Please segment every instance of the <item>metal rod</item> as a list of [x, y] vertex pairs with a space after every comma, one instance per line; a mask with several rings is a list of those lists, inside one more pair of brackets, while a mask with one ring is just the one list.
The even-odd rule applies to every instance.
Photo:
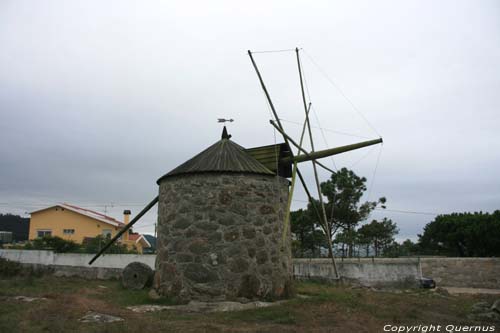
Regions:
[[[317, 162], [313, 159], [312, 159], [314, 174], [323, 218], [324, 225], [327, 233], [327, 237], [329, 248], [329, 250], [336, 278], [340, 278], [339, 277], [333, 253], [333, 249], [330, 230], [328, 223], [326, 212], [323, 201], [317, 169]], [[310, 140], [312, 153], [315, 151], [313, 138], [310, 124], [309, 119], [305, 94], [301, 67], [299, 54], [299, 50], [300, 49], [296, 48], [296, 56], [300, 82], [301, 91], [304, 109], [306, 116], [306, 121]]]
[[[282, 134], [284, 138], [294, 145], [297, 149], [305, 154], [309, 159], [303, 160], [306, 161], [313, 160], [311, 154], [304, 149], [298, 144], [281, 129], [279, 128], [273, 120], [270, 120], [270, 123]], [[330, 172], [335, 174], [336, 172], [322, 164], [322, 163], [316, 161], [317, 164], [326, 170]], [[295, 161], [296, 156], [291, 156], [293, 157], [281, 159], [284, 161]], [[301, 157], [297, 157], [298, 160]], [[303, 161], [299, 161], [297, 162], [301, 162]]]
[[146, 213], [158, 202], [160, 196], [156, 196], [140, 213], [121, 230], [114, 237], [89, 261], [89, 265], [90, 265], [100, 256], [123, 234], [127, 231]]

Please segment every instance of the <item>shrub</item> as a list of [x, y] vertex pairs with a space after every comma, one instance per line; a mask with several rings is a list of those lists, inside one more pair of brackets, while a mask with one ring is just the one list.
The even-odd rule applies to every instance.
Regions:
[[[110, 237], [104, 237], [101, 235], [91, 238], [85, 238], [83, 244], [79, 244], [73, 241], [64, 239], [57, 236], [44, 236], [43, 238], [39, 238], [27, 243], [19, 249], [30, 250], [51, 250], [57, 253], [97, 253], [110, 241]], [[106, 251], [107, 254], [137, 254], [138, 252], [135, 247], [129, 250], [126, 245], [116, 242], [115, 241]]]
[[[110, 241], [110, 237], [104, 237], [101, 235], [96, 236], [96, 237], [89, 239], [84, 243], [83, 248], [84, 253], [96, 253], [100, 251]], [[118, 242], [115, 242], [107, 249], [105, 253], [110, 254], [120, 254], [137, 253], [137, 251], [132, 250], [128, 250], [127, 246]]]
[[32, 248], [38, 250], [52, 250], [57, 253], [74, 252], [80, 248], [80, 245], [74, 242], [74, 241], [62, 239], [61, 237], [55, 236], [45, 236], [42, 238], [38, 238], [32, 241]]
[[3, 277], [10, 277], [15, 276], [20, 274], [22, 270], [22, 267], [20, 263], [8, 260], [4, 258], [0, 258], [0, 276]]

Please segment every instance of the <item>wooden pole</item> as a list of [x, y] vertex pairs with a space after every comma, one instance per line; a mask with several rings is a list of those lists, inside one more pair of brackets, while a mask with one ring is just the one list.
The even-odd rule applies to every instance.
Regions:
[[[250, 58], [257, 75], [262, 88], [265, 94], [272, 111], [272, 112], [279, 127], [279, 128], [283, 130], [283, 127], [275, 109], [269, 94], [266, 87], [264, 83], [261, 75], [255, 62], [251, 52], [252, 51], [248, 50], [248, 54]], [[284, 140], [287, 141], [287, 139]]]
[[[270, 122], [286, 139], [300, 151], [304, 153], [304, 154], [308, 158], [303, 158], [303, 156], [293, 156], [289, 158], [291, 159], [285, 158], [281, 161], [295, 161], [299, 162], [315, 160], [315, 158], [311, 155], [314, 153], [309, 153], [298, 144], [289, 136], [281, 129], [279, 128], [273, 120], [270, 120]], [[332, 173], [336, 173], [336, 172], [317, 161], [315, 161], [315, 162], [326, 170]]]
[[[328, 223], [326, 212], [323, 201], [317, 169], [316, 162], [314, 159], [312, 161], [316, 185], [318, 193], [321, 209], [325, 231], [327, 238], [329, 249], [330, 254], [335, 275], [338, 280], [339, 277], [338, 272], [335, 261], [333, 251], [330, 229]], [[303, 104], [306, 116], [306, 121], [310, 140], [312, 152], [315, 152], [314, 143], [309, 118], [305, 94], [301, 67], [299, 54], [299, 50], [300, 49], [296, 48], [296, 53], [297, 63], [300, 81]]]
[[[290, 213], [293, 196], [295, 184], [296, 182], [297, 166], [297, 162], [295, 161], [294, 160], [292, 174], [292, 178], [289, 196], [288, 199], [286, 212], [285, 219], [285, 225], [283, 233], [283, 245], [285, 242], [285, 238], [290, 218]], [[302, 144], [305, 132], [306, 126], [306, 122], [304, 121], [300, 139], [299, 142], [299, 146], [302, 146]], [[307, 114], [310, 110], [311, 104], [309, 104], [309, 109], [308, 107]], [[299, 156], [301, 152], [299, 149], [297, 156]]]
[[146, 213], [158, 202], [159, 198], [159, 196], [157, 196], [131, 221], [106, 244], [104, 248], [103, 248], [89, 261], [89, 265], [93, 265], [91, 264], [108, 249], [115, 241], [119, 239], [119, 237], [127, 231]]
[[[275, 109], [269, 94], [256, 64], [250, 50], [248, 50], [248, 54], [250, 58], [257, 75], [262, 88], [265, 94], [274, 116], [278, 127], [280, 129], [280, 133], [284, 134], [283, 127]], [[302, 175], [299, 169], [297, 167], [297, 174], [308, 196], [310, 202], [314, 205], [314, 201], [313, 201], [309, 191]], [[289, 143], [288, 136], [283, 135], [284, 140], [287, 145], [290, 146]], [[319, 215], [319, 211], [316, 210], [318, 214], [318, 217], [321, 221], [321, 216]], [[293, 152], [291, 152], [291, 153], [293, 157]]]
[[291, 157], [285, 157], [280, 161], [285, 162], [290, 162], [294, 161], [301, 162], [309, 161], [314, 159], [318, 163], [318, 159], [339, 154], [358, 149], [378, 144], [383, 142], [382, 138], [373, 140], [365, 141], [353, 144], [327, 149], [313, 152], [309, 152], [307, 155]]
[[298, 175], [302, 185], [303, 185], [305, 191], [309, 201], [313, 207], [318, 217], [318, 218], [320, 222], [322, 218], [320, 213], [317, 207], [316, 208], [316, 204], [314, 201], [306, 184], [302, 174], [298, 168], [297, 169], [297, 175]]

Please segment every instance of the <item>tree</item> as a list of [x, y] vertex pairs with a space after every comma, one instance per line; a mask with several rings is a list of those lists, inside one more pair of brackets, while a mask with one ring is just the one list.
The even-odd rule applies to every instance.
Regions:
[[[370, 213], [379, 205], [385, 209], [386, 198], [382, 197], [375, 201], [367, 201], [363, 203], [360, 202], [363, 195], [366, 190], [366, 178], [357, 176], [353, 171], [346, 168], [342, 168], [336, 173], [331, 175], [331, 177], [328, 181], [321, 183], [321, 190], [328, 200], [327, 204], [325, 205], [330, 232], [331, 239], [338, 230], [342, 230], [348, 235], [354, 236], [354, 231], [361, 221], [367, 219]], [[350, 237], [347, 239], [348, 256], [352, 256], [355, 237]]]
[[419, 250], [418, 245], [414, 243], [409, 239], [406, 240], [400, 244], [396, 242], [394, 242], [390, 244], [384, 249], [383, 256], [388, 257], [412, 256], [419, 254]]
[[9, 231], [13, 233], [13, 241], [18, 242], [27, 241], [29, 234], [29, 228], [30, 218], [24, 218], [18, 215], [8, 214], [0, 214], [0, 231]]
[[[383, 250], [388, 248], [389, 245], [395, 243], [394, 237], [398, 232], [397, 225], [389, 219], [385, 218], [381, 221], [374, 220], [370, 223], [366, 224], [359, 228], [358, 232], [362, 238], [366, 240], [368, 246], [372, 245], [374, 252], [375, 256], [379, 256]], [[368, 247], [367, 249], [367, 256], [368, 254]]]
[[318, 220], [316, 216], [312, 214], [312, 209], [300, 209], [297, 211], [291, 212], [291, 230], [294, 234], [296, 238], [293, 248], [293, 253], [294, 257], [312, 257], [319, 256], [321, 248], [327, 246], [325, 238], [318, 224]]
[[[357, 176], [353, 171], [342, 168], [328, 180], [320, 184], [322, 193], [327, 198], [325, 206], [328, 228], [324, 228], [320, 205], [318, 200], [313, 200], [306, 209], [291, 213], [292, 232], [296, 235], [295, 248], [294, 254], [300, 256], [314, 254], [315, 245], [312, 246], [312, 251], [307, 251], [313, 241], [317, 245], [318, 239], [325, 238], [325, 234], [329, 228], [331, 240], [338, 233], [335, 242], [342, 246], [342, 255], [346, 257], [346, 246], [347, 248], [347, 256], [352, 256], [355, 244], [361, 244], [368, 247], [372, 244], [356, 232], [358, 224], [367, 219], [371, 212], [378, 206], [385, 208], [386, 199], [382, 197], [375, 201], [360, 202], [366, 188], [366, 178]], [[326, 246], [326, 241], [317, 246]]]
[[402, 243], [401, 243], [398, 256], [409, 256], [416, 255], [419, 253], [419, 249], [417, 244], [413, 242], [409, 239], [407, 239]]
[[359, 246], [364, 248], [365, 252], [365, 256], [368, 257], [370, 254], [370, 247], [372, 243], [372, 237], [371, 239], [370, 229], [366, 227], [368, 225], [364, 225], [357, 230], [357, 242]]
[[[110, 240], [110, 235], [105, 236], [99, 235], [95, 237], [87, 240], [83, 245], [83, 249], [85, 253], [98, 253]], [[128, 250], [127, 246], [118, 242], [114, 242], [106, 251], [106, 253], [111, 254], [118, 254], [137, 253], [137, 251], [132, 250]]]
[[[335, 238], [335, 243], [339, 244], [342, 257], [346, 257], [348, 255], [347, 250], [349, 249], [349, 245], [353, 247], [354, 244], [358, 243], [357, 239], [358, 237], [358, 233], [353, 229], [346, 229], [344, 230], [336, 233]], [[352, 254], [348, 256], [352, 256]], [[347, 244], [347, 249], [346, 247]], [[351, 250], [352, 252], [352, 247]]]
[[419, 253], [418, 245], [414, 243], [409, 239], [406, 240], [400, 244], [396, 242], [394, 242], [390, 244], [384, 249], [383, 256], [387, 257], [391, 257], [410, 256], [418, 255]]
[[483, 257], [500, 255], [500, 210], [497, 210], [491, 214], [479, 212], [471, 213], [455, 213], [437, 216], [434, 221], [427, 224], [424, 228], [424, 233], [419, 235], [418, 245], [423, 254], [438, 255], [457, 256], [461, 257], [472, 256], [476, 256]]

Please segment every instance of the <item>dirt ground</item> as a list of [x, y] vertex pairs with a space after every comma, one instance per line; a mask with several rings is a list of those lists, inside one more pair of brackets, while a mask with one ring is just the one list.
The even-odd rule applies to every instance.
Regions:
[[[173, 304], [168, 300], [150, 301], [147, 290], [141, 291], [124, 290], [118, 281], [89, 281], [81, 279], [46, 277], [30, 277], [0, 279], [0, 332], [192, 332], [384, 332], [384, 325], [468, 325], [478, 325], [500, 327], [500, 322], [479, 322], [468, 319], [473, 304], [482, 301], [492, 303], [499, 295], [468, 295], [452, 296], [426, 290], [382, 291], [361, 288], [339, 287], [316, 283], [297, 283], [297, 292], [308, 297], [297, 297], [278, 306], [242, 311], [204, 314], [167, 311], [140, 314], [128, 310], [125, 306], [145, 304]], [[83, 323], [78, 320], [90, 311], [121, 317], [125, 321], [110, 323]], [[15, 295], [46, 298], [29, 302], [14, 299]]]

